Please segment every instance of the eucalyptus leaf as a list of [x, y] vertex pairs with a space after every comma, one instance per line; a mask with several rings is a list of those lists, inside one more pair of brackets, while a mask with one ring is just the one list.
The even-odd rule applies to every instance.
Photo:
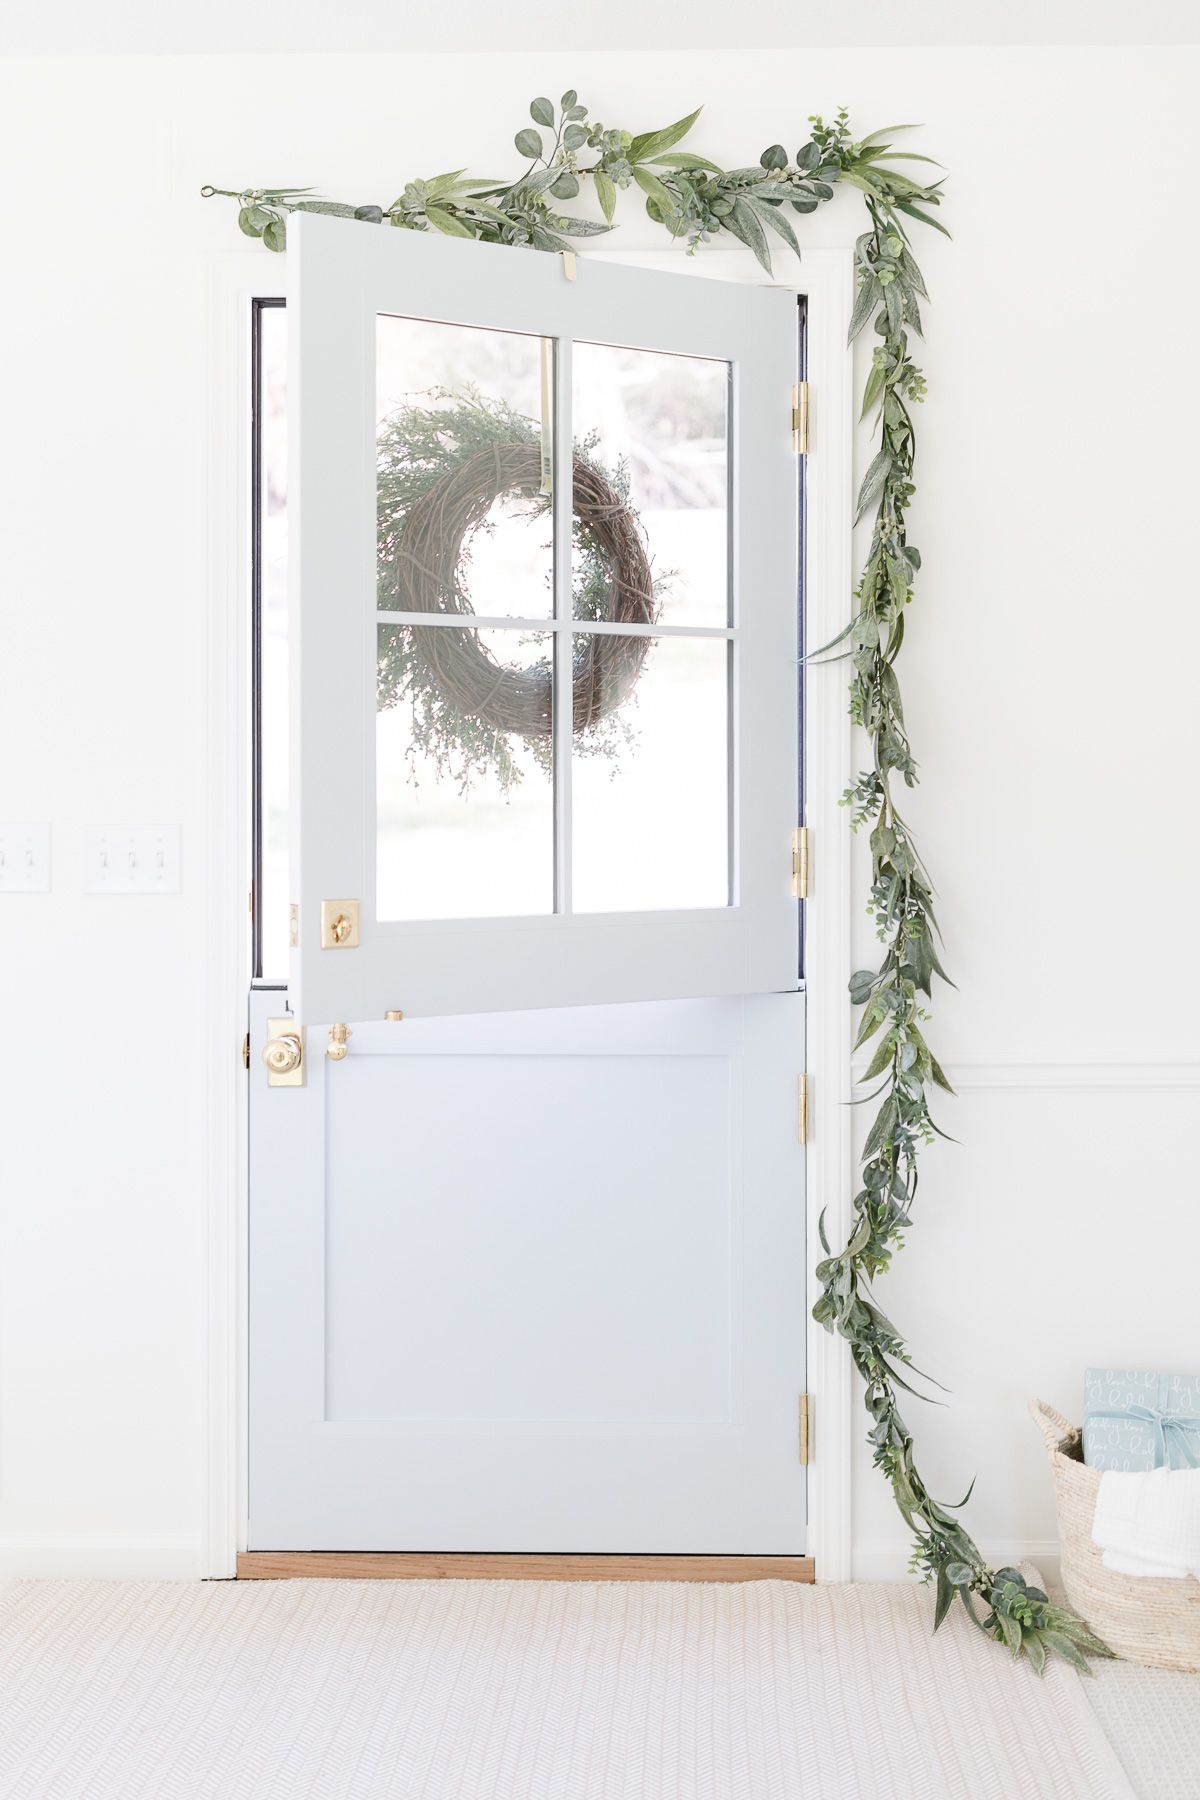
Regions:
[[606, 221], [611, 223], [615, 213], [617, 198], [617, 189], [610, 177], [603, 170], [597, 170], [594, 176], [594, 182], [597, 196]]
[[801, 255], [800, 247], [794, 232], [786, 217], [777, 206], [767, 203], [755, 208], [756, 215], [761, 223], [771, 228], [782, 238], [798, 259]]
[[517, 132], [514, 141], [517, 151], [526, 158], [535, 159], [540, 158], [543, 153], [543, 139], [539, 133], [527, 127]]
[[639, 166], [633, 168], [633, 176], [639, 187], [651, 198], [655, 201], [665, 215], [673, 209], [674, 202], [669, 191], [661, 180], [650, 170]]
[[743, 199], [735, 198], [731, 212], [724, 222], [725, 227], [750, 248], [762, 267], [770, 274], [771, 270], [770, 252], [763, 227], [754, 209]]
[[673, 151], [642, 158], [645, 162], [680, 170], [703, 170], [720, 175], [724, 172], [719, 165], [696, 153], [685, 151]]
[[633, 138], [629, 148], [629, 158], [632, 163], [647, 160], [671, 148], [683, 138], [694, 124], [703, 108], [697, 108], [692, 113], [661, 130], [638, 135]]
[[533, 100], [529, 108], [531, 116], [536, 124], [553, 130], [555, 119], [555, 110], [552, 102], [547, 97], [540, 97]]
[[425, 215], [429, 222], [440, 232], [446, 235], [467, 238], [475, 236], [468, 226], [455, 216], [437, 207], [427, 206]]

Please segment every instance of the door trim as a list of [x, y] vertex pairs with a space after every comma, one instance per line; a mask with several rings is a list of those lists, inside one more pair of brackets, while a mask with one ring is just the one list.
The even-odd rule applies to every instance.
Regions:
[[[247, 1511], [247, 1295], [246, 1089], [240, 1055], [251, 970], [245, 903], [249, 889], [248, 692], [250, 419], [248, 406], [250, 300], [285, 295], [283, 271], [256, 246], [212, 256], [208, 264], [204, 370], [206, 401], [206, 678], [205, 1035], [208, 1065], [202, 1234], [201, 1569], [210, 1579], [234, 1576], [244, 1546]], [[804, 756], [821, 781], [806, 783], [806, 821], [813, 836], [814, 892], [806, 907], [807, 1060], [812, 1079], [807, 1191], [809, 1278], [823, 1254], [816, 1226], [823, 1212], [830, 1241], [841, 1241], [849, 1224], [851, 1193], [851, 1018], [845, 995], [851, 964], [849, 832], [837, 799], [851, 779], [851, 738], [841, 663], [807, 671]], [[814, 445], [806, 469], [806, 640], [814, 648], [833, 639], [844, 626], [851, 587], [853, 360], [844, 338], [853, 296], [853, 251], [848, 247], [806, 249], [797, 279], [777, 284], [810, 296], [807, 349]], [[851, 1578], [851, 1375], [847, 1345], [809, 1321], [807, 1386], [813, 1397], [814, 1455], [809, 1471], [809, 1554], [826, 1581]], [[747, 254], [708, 250], [692, 261], [681, 250], [607, 254], [606, 258], [730, 280], [759, 280]]]
[[392, 1580], [442, 1580], [446, 1579], [563, 1581], [680, 1582], [734, 1583], [763, 1580], [782, 1580], [810, 1584], [815, 1580], [813, 1557], [759, 1556], [575, 1555], [428, 1553], [294, 1552], [238, 1552], [235, 1577], [240, 1580], [315, 1578]]

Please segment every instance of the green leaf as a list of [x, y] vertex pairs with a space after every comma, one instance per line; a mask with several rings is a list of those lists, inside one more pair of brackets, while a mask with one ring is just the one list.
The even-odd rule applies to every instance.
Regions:
[[539, 133], [529, 128], [524, 128], [515, 135], [514, 142], [517, 151], [524, 157], [532, 159], [540, 158], [543, 153], [543, 139]]
[[429, 222], [442, 234], [464, 238], [473, 238], [474, 234], [469, 227], [458, 218], [440, 208], [427, 205], [425, 215]]
[[951, 234], [939, 221], [921, 210], [909, 202], [899, 199], [895, 202], [897, 209], [905, 214], [933, 227], [949, 238]]
[[559, 253], [572, 247], [567, 239], [548, 228], [534, 224], [531, 231], [531, 241], [534, 247], [540, 250]]
[[648, 169], [634, 167], [633, 172], [634, 179], [646, 194], [655, 201], [665, 215], [674, 210], [675, 202], [671, 194], [662, 181]]
[[869, 997], [875, 980], [875, 972], [868, 970], [858, 970], [852, 974], [848, 986], [851, 999], [854, 1005], [864, 1004]]
[[954, 1599], [955, 1589], [944, 1567], [939, 1566], [937, 1573], [936, 1599], [933, 1630], [936, 1632], [944, 1620]]
[[665, 153], [642, 159], [657, 165], [681, 170], [700, 169], [719, 174], [725, 173], [720, 166], [694, 152], [682, 151]]
[[630, 144], [628, 154], [631, 163], [650, 159], [671, 148], [688, 133], [703, 109], [698, 107], [692, 113], [663, 129], [635, 136]]
[[603, 170], [597, 170], [594, 175], [594, 182], [597, 196], [606, 221], [611, 223], [615, 213], [617, 198], [617, 189], [611, 178]]
[[881, 493], [893, 466], [891, 451], [886, 446], [877, 453], [868, 468], [859, 493], [855, 517], [856, 524]]
[[580, 183], [576, 176], [569, 170], [564, 170], [552, 185], [549, 191], [557, 199], [568, 199], [576, 197], [580, 190]]
[[432, 177], [425, 185], [426, 195], [435, 199], [449, 195], [461, 186], [470, 186], [475, 184], [460, 182], [465, 172], [463, 168]]
[[547, 222], [556, 229], [566, 232], [572, 237], [589, 238], [607, 234], [610, 227], [595, 221], [564, 215], [550, 215]]
[[293, 210], [297, 212], [306, 212], [329, 216], [351, 218], [356, 217], [356, 209], [348, 204], [321, 200], [307, 200], [296, 203]]
[[274, 215], [261, 206], [253, 205], [240, 208], [238, 215], [238, 227], [246, 235], [255, 239], [260, 238]]
[[888, 375], [888, 370], [883, 364], [874, 363], [865, 386], [860, 419], [865, 419], [878, 400]]
[[935, 1084], [952, 1095], [955, 1091], [949, 1081], [937, 1060], [930, 1054], [930, 1067], [932, 1078]]
[[571, 151], [581, 148], [587, 142], [587, 131], [579, 125], [572, 123], [567, 126], [563, 135], [563, 144], [566, 150]]
[[1025, 1631], [1023, 1639], [1023, 1648], [1037, 1674], [1041, 1676], [1044, 1671], [1046, 1660], [1046, 1648], [1038, 1631]]
[[577, 104], [578, 97], [576, 89], [568, 89], [562, 94], [560, 102], [562, 109], [566, 111]]
[[530, 115], [537, 124], [553, 129], [555, 118], [555, 110], [551, 101], [545, 97], [538, 97], [533, 100], [530, 106]]
[[469, 198], [461, 203], [461, 209], [473, 216], [478, 216], [503, 226], [512, 223], [510, 217], [500, 209], [481, 199]]
[[760, 163], [763, 168], [769, 170], [779, 170], [786, 169], [788, 161], [787, 153], [783, 146], [778, 143], [769, 147], [760, 155]]
[[763, 228], [754, 210], [744, 199], [735, 197], [731, 211], [722, 221], [723, 226], [752, 250], [759, 263], [767, 272], [771, 272], [770, 254]]
[[888, 138], [893, 134], [919, 128], [918, 124], [911, 124], [888, 125], [868, 134], [858, 141], [863, 145], [871, 145]]
[[892, 1064], [894, 1057], [894, 1044], [890, 1032], [879, 1044], [870, 1064], [860, 1079], [865, 1082], [874, 1079]]
[[273, 252], [282, 253], [286, 248], [286, 227], [285, 220], [281, 217], [277, 216], [272, 218], [263, 231], [262, 240], [267, 249]]
[[968, 1564], [960, 1561], [956, 1561], [949, 1564], [946, 1568], [946, 1575], [949, 1582], [956, 1587], [968, 1587], [972, 1584], [974, 1577], [974, 1572]]
[[867, 321], [871, 317], [878, 300], [880, 291], [874, 276], [867, 276], [859, 287], [851, 317], [848, 332], [848, 342], [853, 342]]
[[801, 255], [800, 247], [795, 235], [786, 217], [776, 204], [764, 203], [755, 207], [756, 215], [762, 223], [766, 224], [780, 236], [799, 259]]
[[1061, 1630], [1044, 1629], [1039, 1633], [1043, 1644], [1081, 1672], [1090, 1675], [1092, 1672], [1086, 1657], [1075, 1642]]

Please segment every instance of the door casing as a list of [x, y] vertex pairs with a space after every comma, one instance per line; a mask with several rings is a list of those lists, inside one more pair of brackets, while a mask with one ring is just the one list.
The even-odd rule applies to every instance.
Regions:
[[[212, 257], [207, 271], [205, 386], [207, 405], [205, 492], [210, 529], [206, 590], [205, 676], [207, 700], [205, 1034], [207, 1069], [202, 1284], [201, 1574], [214, 1579], [234, 1575], [247, 1515], [247, 1090], [240, 1059], [250, 967], [245, 898], [249, 889], [249, 383], [251, 298], [284, 295], [282, 272], [258, 248]], [[814, 883], [805, 914], [808, 1065], [811, 1084], [807, 1172], [809, 1277], [823, 1254], [816, 1225], [823, 1212], [831, 1242], [848, 1227], [853, 1169], [850, 1128], [851, 1024], [845, 993], [851, 967], [850, 836], [837, 800], [851, 778], [851, 737], [841, 664], [808, 669], [805, 712], [805, 817], [811, 833]], [[853, 300], [853, 251], [847, 247], [808, 249], [794, 279], [776, 284], [807, 296], [812, 447], [806, 468], [805, 643], [815, 647], [832, 640], [845, 625], [852, 586], [853, 360], [844, 335]], [[851, 1364], [843, 1342], [809, 1322], [808, 1353], [814, 1448], [809, 1473], [809, 1543], [821, 1580], [850, 1579]], [[725, 280], [761, 281], [749, 254], [711, 250], [692, 260], [681, 252], [597, 253], [613, 260]]]

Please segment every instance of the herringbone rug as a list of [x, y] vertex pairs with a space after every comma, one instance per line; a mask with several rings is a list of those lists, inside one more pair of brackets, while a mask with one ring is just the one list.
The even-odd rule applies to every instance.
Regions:
[[956, 1616], [932, 1639], [929, 1592], [909, 1586], [810, 1587], [773, 1581], [741, 1585], [304, 1581], [230, 1583], [7, 1582], [0, 1592], [0, 1793], [8, 1800], [561, 1800], [1122, 1800], [1132, 1793], [1072, 1671], [1056, 1664], [1040, 1682]]

